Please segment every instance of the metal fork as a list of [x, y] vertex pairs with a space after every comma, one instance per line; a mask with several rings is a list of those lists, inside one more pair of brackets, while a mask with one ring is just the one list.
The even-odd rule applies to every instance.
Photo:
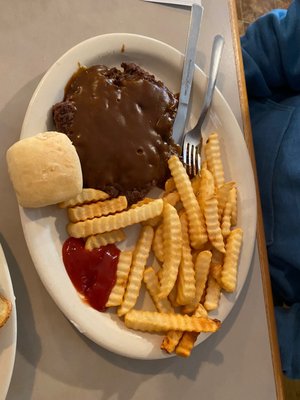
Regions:
[[220, 61], [224, 44], [224, 38], [220, 35], [216, 35], [214, 39], [211, 56], [209, 76], [204, 100], [200, 116], [197, 123], [194, 128], [184, 134], [182, 149], [183, 147], [183, 163], [185, 164], [187, 172], [192, 176], [195, 176], [199, 171], [201, 167], [201, 155], [200, 155], [202, 143], [202, 134], [201, 130], [208, 111], [211, 105], [219, 68]]

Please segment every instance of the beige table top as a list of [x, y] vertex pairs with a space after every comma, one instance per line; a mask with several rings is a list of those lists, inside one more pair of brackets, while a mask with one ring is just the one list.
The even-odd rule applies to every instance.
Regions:
[[[22, 121], [29, 101], [35, 88], [42, 76], [52, 63], [70, 47], [89, 37], [110, 32], [132, 32], [154, 37], [184, 51], [190, 11], [186, 8], [147, 3], [140, 0], [59, 0], [0, 1], [1, 8], [0, 21], [0, 76], [1, 84], [0, 107], [0, 191], [1, 195], [0, 222], [1, 239], [8, 261], [15, 291], [18, 317], [18, 344], [14, 371], [7, 399], [12, 400], [23, 399], [110, 399], [175, 399], [204, 397], [208, 399], [259, 399], [276, 399], [276, 388], [270, 343], [258, 252], [256, 247], [249, 275], [244, 288], [234, 308], [220, 330], [196, 349], [188, 360], [174, 358], [158, 361], [141, 361], [127, 359], [111, 353], [97, 346], [80, 334], [65, 318], [56, 306], [42, 285], [29, 255], [23, 235], [16, 200], [8, 178], [5, 161], [5, 151], [19, 138]], [[230, 20], [230, 8], [227, 0], [206, 0], [203, 30], [208, 40], [201, 44], [197, 57], [198, 64], [207, 72], [211, 38], [217, 31], [225, 36], [226, 42], [218, 86], [231, 106], [241, 127], [246, 126], [239, 96], [240, 82], [235, 78], [236, 64]]]

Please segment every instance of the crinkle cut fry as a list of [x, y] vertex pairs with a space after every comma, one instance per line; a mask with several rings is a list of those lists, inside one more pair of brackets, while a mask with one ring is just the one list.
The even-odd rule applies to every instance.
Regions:
[[163, 262], [164, 256], [163, 236], [163, 220], [158, 226], [155, 231], [154, 236], [152, 247], [152, 249], [156, 258], [161, 262]]
[[207, 285], [204, 306], [207, 311], [211, 311], [217, 309], [219, 305], [219, 303], [221, 292], [221, 287], [217, 280], [211, 275], [209, 275]]
[[158, 298], [160, 288], [159, 281], [156, 273], [152, 267], [149, 267], [145, 269], [143, 278], [147, 289], [151, 297], [156, 308], [159, 312], [174, 312], [174, 310], [168, 298], [160, 299]]
[[235, 184], [233, 181], [230, 181], [225, 183], [217, 189], [216, 194], [216, 196], [218, 204], [218, 212], [219, 220], [223, 219], [222, 218], [225, 207], [228, 200], [230, 200], [230, 192], [232, 188], [233, 188]]
[[181, 225], [179, 217], [176, 209], [168, 203], [164, 202], [163, 215], [163, 237], [164, 251], [162, 271], [160, 279], [160, 289], [159, 298], [164, 298], [168, 296], [175, 284], [177, 278], [179, 265], [181, 258], [181, 250], [182, 242]]
[[103, 216], [104, 215], [113, 214], [125, 210], [127, 207], [127, 198], [124, 196], [119, 196], [119, 197], [103, 201], [71, 207], [68, 208], [68, 217], [71, 222], [76, 222]]
[[184, 333], [183, 331], [169, 330], [171, 331], [168, 331], [161, 344], [161, 349], [164, 350], [169, 353], [169, 354], [173, 352], [180, 341]]
[[[157, 275], [152, 267], [148, 267], [144, 272], [144, 280], [147, 289], [158, 311], [167, 313], [170, 312], [175, 312], [168, 298], [160, 299], [158, 298], [159, 290], [159, 281]], [[169, 353], [173, 352], [181, 337], [183, 333], [180, 331], [169, 331], [163, 340], [161, 345], [161, 349], [166, 351]]]
[[202, 211], [203, 212], [204, 212], [204, 208], [205, 202], [208, 198], [212, 197], [215, 193], [215, 187], [214, 178], [212, 174], [207, 168], [206, 163], [203, 163], [201, 170], [200, 176], [199, 189], [197, 197], [198, 202]]
[[107, 302], [105, 307], [119, 306], [122, 302], [126, 287], [130, 270], [132, 259], [132, 251], [124, 251], [120, 253], [120, 254], [117, 266], [116, 282], [110, 294]]
[[141, 200], [136, 203], [132, 204], [131, 207], [133, 209], [141, 206], [147, 204], [148, 204], [155, 200], [153, 198], [145, 197], [145, 198]]
[[[196, 332], [184, 332], [184, 333], [176, 348], [176, 354], [183, 357], [187, 357], [190, 356], [192, 350], [197, 339], [200, 333]], [[199, 304], [197, 308], [194, 313], [194, 316], [199, 317], [208, 317], [207, 311], [205, 309], [202, 304]]]
[[60, 208], [74, 207], [75, 206], [83, 204], [88, 203], [104, 200], [108, 199], [109, 195], [103, 191], [90, 188], [85, 188], [78, 195], [71, 199], [60, 203], [58, 204]]
[[182, 252], [180, 264], [178, 273], [177, 282], [177, 304], [183, 305], [191, 303], [194, 297], [195, 297], [196, 289], [195, 271], [193, 262], [189, 240], [188, 227], [188, 222], [187, 217], [185, 212], [182, 212], [180, 216], [181, 227], [182, 233]]
[[220, 147], [219, 138], [217, 133], [211, 133], [208, 138], [204, 148], [208, 168], [214, 176], [215, 184], [217, 188], [224, 184], [224, 172], [223, 165], [221, 157], [221, 152]]
[[215, 264], [211, 263], [210, 270], [210, 274], [219, 284], [221, 287], [221, 279], [222, 265], [220, 264]]
[[95, 248], [100, 248], [101, 246], [105, 246], [108, 244], [110, 244], [118, 242], [125, 240], [125, 235], [124, 230], [120, 229], [114, 231], [106, 232], [97, 235], [93, 235], [87, 238], [85, 245], [85, 249], [87, 250], [91, 250]]
[[236, 288], [237, 280], [238, 264], [241, 247], [242, 243], [243, 233], [242, 229], [238, 228], [232, 230], [229, 235], [227, 239], [226, 247], [226, 251], [224, 259], [224, 262], [221, 274], [221, 281], [222, 287], [225, 291], [229, 292], [233, 292]]
[[232, 203], [229, 201], [228, 200], [224, 209], [223, 217], [222, 218], [221, 229], [223, 237], [226, 238], [230, 233], [231, 226], [232, 212]]
[[122, 228], [139, 222], [148, 220], [161, 214], [163, 207], [163, 199], [158, 199], [136, 208], [121, 212], [116, 214], [79, 222], [68, 224], [67, 229], [69, 235], [76, 238], [85, 237]]
[[161, 332], [170, 330], [204, 332], [215, 332], [220, 328], [221, 324], [219, 320], [185, 315], [169, 313], [164, 313], [147, 311], [137, 310], [130, 310], [125, 316], [125, 325], [129, 328], [137, 330], [152, 332]]
[[[168, 296], [168, 298], [171, 304], [174, 308], [179, 307], [179, 304], [177, 302], [177, 287], [178, 289], [177, 281], [174, 286]], [[160, 274], [158, 274], [159, 279], [160, 278]]]
[[196, 197], [193, 190], [191, 183], [184, 167], [178, 157], [174, 155], [170, 157], [168, 163], [171, 173], [173, 177], [184, 208], [186, 210], [187, 216], [189, 223], [189, 227], [191, 244], [193, 248], [200, 248], [203, 244], [207, 242], [207, 237], [205, 225], [204, 218], [202, 214]]
[[168, 179], [167, 180], [165, 183], [165, 194], [167, 194], [174, 191], [175, 189], [176, 191], [176, 186], [173, 178], [172, 177]]
[[124, 296], [123, 301], [117, 312], [119, 316], [122, 316], [128, 312], [136, 303], [140, 290], [142, 282], [144, 270], [148, 259], [152, 243], [154, 232], [152, 226], [144, 226], [141, 231], [140, 236], [137, 243], [134, 251], [133, 256], [128, 282]]
[[168, 202], [170, 204], [175, 207], [178, 202], [180, 201], [180, 197], [178, 192], [175, 189], [175, 191], [168, 193], [167, 194], [163, 196], [164, 201]]
[[[153, 227], [155, 227], [159, 224], [161, 219], [160, 215], [142, 222], [140, 223], [143, 225], [149, 225]], [[154, 199], [152, 198], [147, 197], [143, 199], [134, 204], [131, 205], [132, 210], [133, 209], [139, 207], [143, 205], [148, 204], [154, 201]]]
[[212, 256], [212, 252], [206, 250], [198, 253], [195, 263], [195, 267], [196, 289], [196, 293], [194, 298], [192, 302], [184, 307], [183, 311], [186, 313], [190, 313], [194, 312], [198, 305], [204, 292], [209, 272], [210, 264]]
[[210, 240], [214, 247], [220, 251], [220, 252], [225, 253], [225, 247], [219, 220], [218, 217], [218, 207], [217, 200], [215, 196], [213, 196], [205, 201], [204, 210], [204, 214], [207, 228], [208, 236]]
[[232, 226], [235, 226], [237, 223], [237, 189], [235, 186], [230, 190], [229, 197], [232, 207], [232, 211], [231, 222]]

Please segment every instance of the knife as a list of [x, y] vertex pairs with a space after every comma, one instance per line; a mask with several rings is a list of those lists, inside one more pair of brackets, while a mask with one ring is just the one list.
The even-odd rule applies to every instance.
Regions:
[[203, 13], [203, 6], [198, 4], [193, 4], [191, 10], [191, 15], [185, 56], [183, 68], [180, 92], [179, 101], [177, 112], [173, 126], [173, 138], [176, 143], [181, 144], [186, 123], [189, 102], [194, 72], [198, 37]]

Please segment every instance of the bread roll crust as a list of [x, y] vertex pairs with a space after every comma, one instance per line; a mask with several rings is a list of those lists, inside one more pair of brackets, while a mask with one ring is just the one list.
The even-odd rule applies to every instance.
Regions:
[[17, 142], [10, 147], [7, 152], [7, 162], [9, 175], [16, 193], [19, 204], [24, 207], [36, 208], [58, 203], [67, 200], [81, 192], [82, 188], [82, 173], [80, 161], [76, 150], [71, 141], [65, 134], [53, 131], [40, 133], [31, 137], [23, 139]]

